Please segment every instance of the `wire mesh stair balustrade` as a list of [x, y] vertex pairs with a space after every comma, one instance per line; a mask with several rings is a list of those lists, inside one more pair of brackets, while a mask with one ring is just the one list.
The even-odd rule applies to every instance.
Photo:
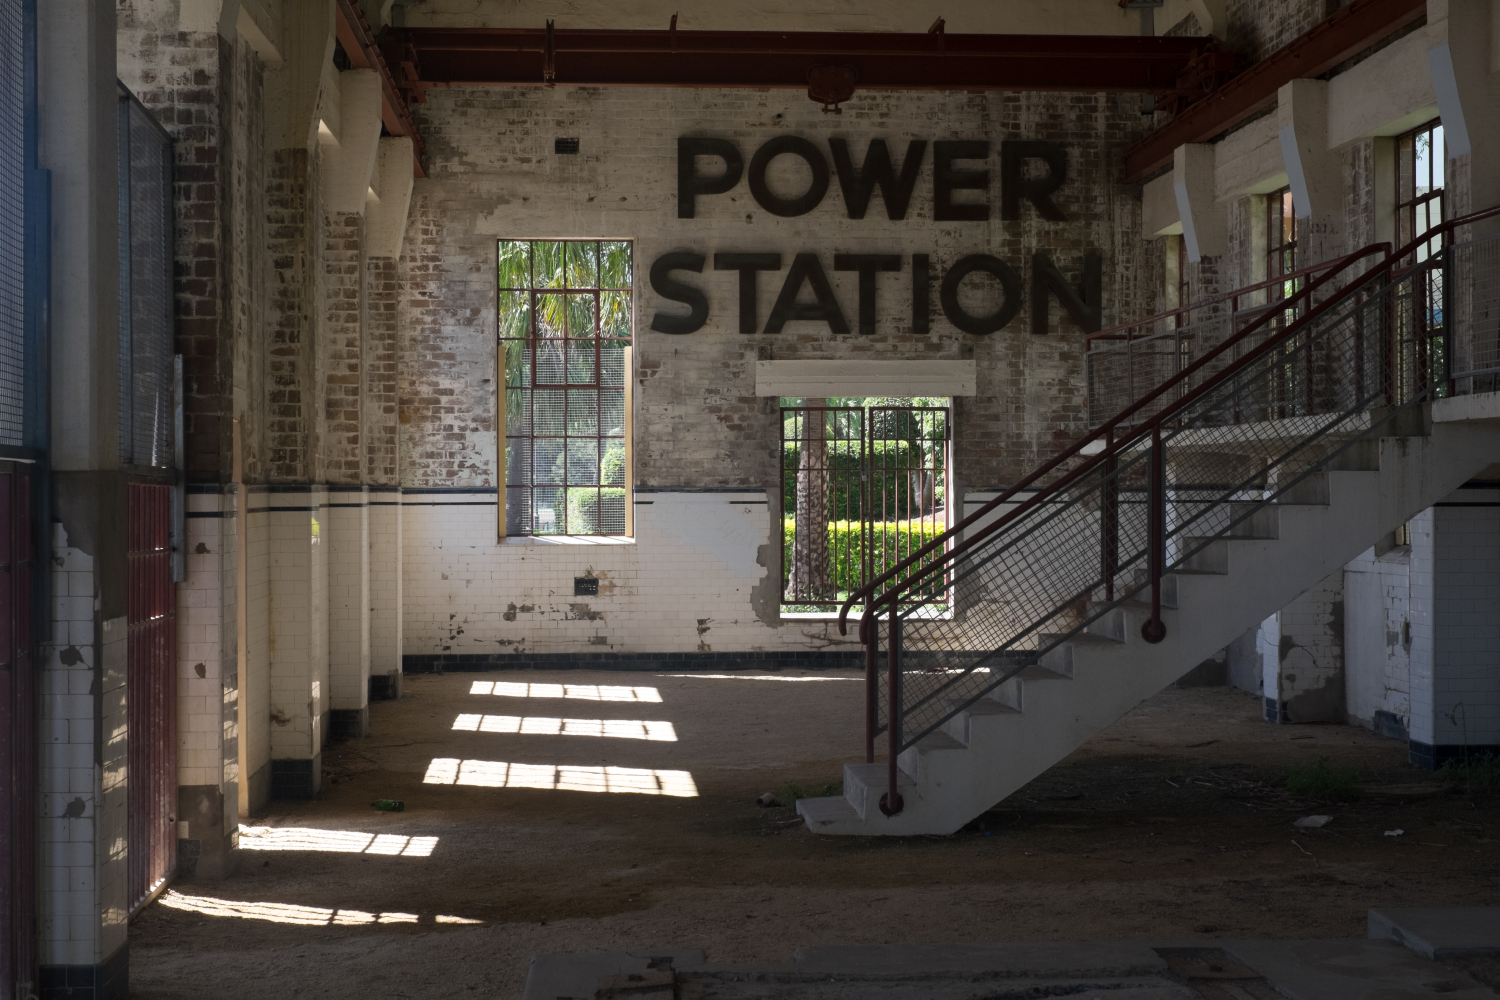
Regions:
[[[1411, 431], [1405, 413], [1454, 387], [1446, 367], [1449, 340], [1462, 343], [1473, 331], [1453, 333], [1453, 291], [1472, 284], [1472, 299], [1494, 298], [1494, 269], [1462, 272], [1463, 260], [1445, 250], [1412, 265], [1412, 246], [1393, 253], [1382, 243], [1338, 259], [1291, 296], [1124, 407], [1087, 436], [849, 598], [841, 611], [841, 629], [852, 606], [864, 605], [859, 634], [866, 651], [866, 762], [874, 762], [876, 736], [886, 733], [890, 784], [880, 807], [889, 816], [901, 811], [897, 757], [1011, 678], [1034, 671], [1068, 672], [1064, 642], [1123, 642], [1127, 605], [1151, 613], [1140, 634], [1149, 643], [1165, 637], [1162, 608], [1172, 606], [1175, 574], [1227, 572], [1227, 539], [1261, 537], [1259, 512], [1276, 503], [1327, 503], [1327, 470], [1361, 468], [1374, 459], [1365, 443]], [[945, 618], [923, 615], [923, 594], [936, 574], [948, 575], [952, 613]], [[1452, 221], [1422, 237], [1427, 241], [1500, 214], [1500, 207]], [[1471, 260], [1494, 259], [1470, 250]]]
[[[1295, 318], [1296, 308], [1287, 303], [1286, 289], [1296, 290], [1336, 266], [1336, 261], [1316, 264], [1145, 318], [1091, 333], [1085, 337], [1089, 427], [1097, 427], [1180, 373], [1188, 366], [1270, 312], [1275, 313], [1266, 325], [1273, 333]], [[1136, 419], [1146, 419], [1176, 396], [1168, 394], [1138, 414]], [[1177, 384], [1177, 397], [1192, 387], [1186, 382]]]

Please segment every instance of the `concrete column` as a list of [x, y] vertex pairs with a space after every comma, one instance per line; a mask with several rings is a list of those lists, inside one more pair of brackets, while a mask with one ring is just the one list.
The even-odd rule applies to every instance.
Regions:
[[369, 522], [369, 603], [370, 609], [368, 693], [370, 699], [394, 699], [400, 697], [402, 690], [402, 524], [399, 486], [370, 487]]
[[1297, 723], [1345, 721], [1343, 649], [1344, 633], [1343, 576], [1342, 568], [1274, 615], [1274, 625], [1262, 624], [1262, 642], [1274, 642], [1275, 654], [1265, 658], [1263, 689], [1266, 718], [1270, 721]]
[[124, 998], [127, 991], [127, 742], [125, 697], [127, 634], [126, 478], [118, 463], [118, 344], [115, 5], [93, 0], [55, 0], [36, 5], [40, 167], [52, 171], [50, 304], [52, 509], [51, 634], [40, 636], [41, 686], [37, 876], [40, 994], [65, 984], [86, 988], [90, 997]]
[[248, 486], [241, 515], [245, 518], [245, 639], [246, 651], [245, 678], [240, 690], [242, 726], [239, 735], [241, 746], [242, 815], [257, 816], [271, 799], [272, 731], [281, 728], [272, 721], [272, 692], [271, 663], [273, 640], [270, 614], [272, 605], [272, 496], [266, 486]]
[[1475, 753], [1500, 752], [1500, 489], [1492, 484], [1470, 484], [1410, 521], [1411, 543], [1410, 604], [1410, 761], [1428, 770]]
[[328, 547], [328, 604], [330, 711], [330, 734], [335, 739], [367, 736], [369, 730], [368, 707], [371, 666], [371, 546], [368, 495], [365, 487], [331, 486], [324, 536]]
[[312, 798], [321, 787], [321, 751], [328, 734], [329, 681], [328, 668], [328, 547], [325, 535], [328, 495], [326, 487], [275, 486], [268, 488], [268, 626], [266, 638], [270, 673], [270, 795], [279, 798]]
[[1410, 698], [1410, 672], [1412, 637], [1409, 613], [1411, 546], [1400, 544], [1377, 554], [1378, 548], [1371, 548], [1345, 567], [1345, 643], [1346, 711], [1349, 720], [1392, 738], [1409, 738]]
[[179, 875], [215, 879], [231, 875], [236, 867], [239, 817], [238, 678], [236, 607], [237, 599], [237, 492], [212, 485], [188, 487], [187, 537], [187, 579], [178, 587], [178, 771]]

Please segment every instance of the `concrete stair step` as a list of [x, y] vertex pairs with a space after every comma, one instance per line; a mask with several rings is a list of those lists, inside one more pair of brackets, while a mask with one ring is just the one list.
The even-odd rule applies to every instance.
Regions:
[[[1060, 675], [1071, 678], [1074, 673], [1074, 648], [1093, 647], [1109, 648], [1121, 646], [1125, 641], [1123, 636], [1099, 635], [1084, 632], [1075, 634], [1041, 656], [1038, 662], [1040, 666]], [[1040, 645], [1047, 646], [1062, 637], [1057, 633], [1044, 633], [1039, 636]]]
[[1209, 538], [1201, 536], [1186, 536], [1181, 541], [1182, 550], [1191, 551], [1203, 546], [1201, 550], [1194, 553], [1174, 568], [1174, 572], [1226, 575], [1229, 573], [1229, 538]]
[[860, 819], [859, 814], [844, 796], [802, 798], [797, 800], [796, 811], [799, 816], [803, 817], [810, 829], [816, 832], [821, 829], [843, 825], [856, 826]]
[[1282, 506], [1327, 506], [1330, 502], [1330, 489], [1327, 472], [1319, 471], [1312, 474], [1289, 488], [1272, 502]]
[[1274, 505], [1267, 505], [1250, 502], [1234, 502], [1229, 505], [1230, 520], [1236, 520], [1248, 513], [1249, 517], [1229, 529], [1228, 536], [1233, 538], [1273, 540], [1280, 538], [1280, 525], [1279, 512]]

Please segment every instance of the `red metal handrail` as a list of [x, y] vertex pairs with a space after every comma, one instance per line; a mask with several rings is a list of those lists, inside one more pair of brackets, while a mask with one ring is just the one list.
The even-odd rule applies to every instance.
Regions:
[[[1115, 461], [1125, 445], [1149, 433], [1156, 441], [1165, 422], [1193, 402], [1302, 331], [1341, 302], [1338, 296], [1329, 297], [1276, 335], [1263, 341], [1138, 425], [1126, 425], [1127, 418], [1237, 345], [1281, 312], [1302, 303], [1352, 265], [1378, 252], [1386, 256], [1377, 266], [1357, 277], [1366, 280], [1386, 272], [1410, 258], [1419, 247], [1460, 227], [1500, 215], [1500, 205], [1443, 223], [1393, 253], [1389, 243], [1372, 244], [1337, 260], [1326, 271], [1290, 297], [1134, 403], [1000, 495], [854, 593], [843, 603], [838, 620], [841, 634], [847, 634], [847, 615], [855, 603], [866, 600], [860, 623], [860, 638], [866, 649], [867, 685], [875, 685], [875, 635], [871, 627], [879, 606], [889, 603], [891, 619], [892, 670], [900, 670], [894, 651], [899, 639], [899, 594], [938, 570], [945, 572], [950, 562], [1104, 463]], [[870, 600], [877, 589], [952, 540], [957, 533], [991, 512], [1071, 458], [1087, 459], [1062, 478], [1039, 490], [991, 523], [921, 566], [915, 574]], [[1148, 642], [1159, 642], [1166, 635], [1161, 616], [1161, 578], [1165, 572], [1164, 559], [1151, 559], [1152, 614], [1141, 630]], [[891, 720], [890, 787], [881, 807], [890, 814], [901, 810], [896, 778], [899, 743], [894, 733], [899, 686], [893, 677], [891, 684]], [[874, 699], [867, 696], [866, 760], [873, 762]], [[1105, 448], [1092, 456], [1084, 455], [1085, 446], [1102, 438]], [[1128, 426], [1130, 432], [1117, 439], [1115, 429]], [[1400, 276], [1421, 264], [1410, 264], [1397, 272]], [[1153, 549], [1164, 544], [1164, 538], [1154, 537]], [[1152, 500], [1164, 500], [1164, 492]]]
[[[1129, 343], [1146, 339], [1157, 334], [1135, 337], [1129, 331], [1165, 320], [1182, 317], [1188, 313], [1227, 302], [1231, 304], [1229, 315], [1231, 319], [1240, 312], [1239, 298], [1334, 267], [1339, 261], [1325, 261], [1196, 302], [1190, 303], [1147, 318], [1114, 326], [1085, 336], [1086, 347], [1095, 348], [1098, 341], [1122, 341]], [[1247, 307], [1246, 311], [1277, 307], [1280, 302], [1269, 302]]]

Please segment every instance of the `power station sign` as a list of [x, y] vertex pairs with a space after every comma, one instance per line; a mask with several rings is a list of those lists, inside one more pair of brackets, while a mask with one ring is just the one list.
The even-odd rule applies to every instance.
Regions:
[[[677, 214], [680, 219], [696, 219], [699, 199], [725, 195], [745, 180], [757, 205], [774, 216], [790, 218], [809, 214], [823, 204], [836, 177], [848, 219], [865, 219], [877, 188], [889, 221], [906, 220], [930, 144], [932, 158], [931, 217], [934, 222], [987, 222], [996, 207], [1001, 222], [1021, 221], [1028, 211], [1047, 221], [1068, 221], [1052, 196], [1068, 179], [1068, 157], [1063, 146], [1033, 139], [999, 142], [1000, 195], [998, 207], [971, 196], [956, 199], [957, 192], [990, 192], [993, 149], [989, 140], [910, 141], [898, 166], [883, 139], [872, 139], [857, 167], [846, 139], [828, 139], [828, 157], [811, 139], [783, 134], [760, 145], [747, 166], [737, 145], [728, 139], [687, 137], [678, 139]], [[712, 269], [739, 272], [739, 332], [779, 334], [789, 320], [821, 321], [836, 335], [853, 332], [817, 253], [797, 252], [787, 261], [777, 252], [727, 252], [713, 254]], [[1003, 330], [1019, 313], [1025, 293], [1020, 270], [993, 254], [974, 253], [961, 257], [940, 277], [939, 300], [944, 316], [958, 329], [976, 336]], [[878, 274], [908, 271], [912, 332], [929, 333], [931, 254], [834, 254], [833, 269], [858, 274], [857, 333], [873, 336], [878, 306]], [[1047, 334], [1048, 296], [1055, 296], [1074, 321], [1090, 333], [1099, 330], [1102, 319], [1102, 258], [1086, 253], [1080, 284], [1069, 281], [1044, 252], [1031, 257], [1032, 334]], [[687, 312], [656, 312], [650, 329], [666, 334], [688, 334], [703, 328], [709, 316], [709, 301], [702, 289], [673, 277], [674, 272], [702, 273], [709, 258], [694, 252], [671, 252], [656, 258], [650, 269], [651, 288], [664, 299], [687, 306]], [[767, 183], [767, 167], [780, 155], [801, 159], [811, 176], [806, 190], [794, 197], [777, 196]], [[961, 282], [975, 273], [992, 276], [1000, 289], [1000, 305], [987, 315], [971, 315], [959, 302]], [[781, 289], [762, 327], [757, 307], [759, 274], [784, 272]], [[721, 159], [723, 170], [705, 174], [701, 160]]]

